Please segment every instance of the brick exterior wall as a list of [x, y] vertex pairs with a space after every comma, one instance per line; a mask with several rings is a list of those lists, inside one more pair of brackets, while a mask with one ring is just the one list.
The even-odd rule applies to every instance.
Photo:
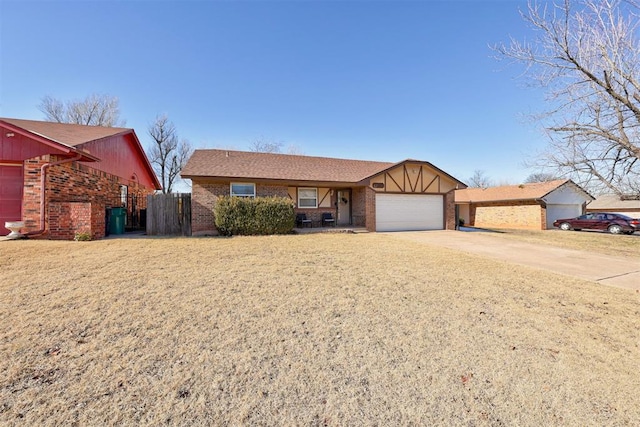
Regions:
[[[76, 231], [81, 229], [91, 233], [93, 240], [105, 237], [105, 207], [120, 206], [120, 185], [127, 185], [129, 195], [135, 195], [146, 203], [146, 196], [154, 191], [131, 181], [123, 181], [123, 179], [76, 162], [72, 162], [50, 167], [47, 171], [45, 201], [46, 210], [45, 221], [48, 230], [40, 236], [55, 239], [73, 239]], [[22, 211], [25, 224], [24, 232], [35, 231], [40, 229], [41, 165], [59, 160], [54, 156], [44, 156], [24, 161], [24, 187]]]
[[[192, 222], [192, 235], [196, 236], [209, 235], [218, 235], [215, 225], [215, 220], [213, 212], [213, 208], [218, 196], [230, 196], [230, 181], [226, 182], [192, 179], [192, 204], [191, 208]], [[256, 186], [256, 197], [289, 197], [288, 192], [288, 186], [268, 185], [258, 184]]]
[[372, 232], [376, 231], [376, 202], [375, 204], [376, 192], [371, 188], [366, 186], [365, 191], [365, 225], [367, 230]]
[[352, 207], [351, 205], [352, 211], [352, 224], [357, 227], [366, 227], [366, 188], [364, 187], [352, 188]]
[[525, 229], [537, 230], [546, 229], [546, 210], [534, 201], [515, 201], [513, 202], [498, 202], [475, 204], [470, 204], [470, 225], [475, 227]]
[[94, 240], [104, 237], [105, 223], [105, 214], [104, 209], [101, 209], [102, 205], [85, 202], [51, 202], [48, 207], [48, 235], [51, 240], [74, 240], [76, 233], [88, 233]]
[[192, 222], [192, 235], [216, 235], [217, 233], [215, 226], [213, 211], [213, 207], [218, 196], [226, 196], [230, 195], [230, 183], [211, 182], [192, 179], [192, 204], [191, 208]]
[[455, 202], [455, 190], [452, 190], [444, 195], [444, 207], [445, 211], [444, 215], [445, 219], [445, 230], [456, 230]]
[[[218, 197], [230, 195], [230, 181], [217, 181], [202, 179], [192, 179], [192, 235], [217, 235], [213, 208]], [[352, 187], [351, 192], [351, 217], [353, 226], [364, 227], [371, 232], [376, 231], [376, 206], [375, 201], [376, 193], [371, 187]], [[323, 208], [296, 208], [295, 213], [305, 213], [308, 219], [312, 220], [314, 226], [320, 226], [322, 214], [328, 212], [337, 217], [335, 205], [338, 189], [334, 189], [331, 198], [331, 207]], [[291, 197], [288, 192], [289, 185], [267, 185], [256, 183], [256, 196], [261, 197]], [[456, 224], [454, 194], [453, 190], [444, 195], [445, 222], [444, 227], [449, 230], [456, 230]]]
[[[203, 179], [192, 179], [192, 235], [196, 236], [209, 235], [217, 235], [213, 207], [218, 196], [230, 196], [230, 181], [214, 181]], [[372, 189], [361, 188], [352, 188], [351, 203], [353, 226], [365, 226], [367, 215], [365, 207], [366, 194], [371, 193], [369, 197], [376, 197]], [[331, 207], [315, 208], [296, 208], [295, 213], [305, 213], [308, 219], [312, 219], [314, 227], [321, 226], [322, 214], [326, 212], [330, 213], [337, 219], [337, 213], [335, 205], [338, 190], [334, 188], [330, 203]], [[269, 185], [256, 183], [256, 197], [291, 197], [288, 192], [289, 185]]]

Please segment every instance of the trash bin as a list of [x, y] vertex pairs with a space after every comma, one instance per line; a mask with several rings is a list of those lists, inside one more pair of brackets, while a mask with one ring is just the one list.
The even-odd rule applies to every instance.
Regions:
[[115, 207], [111, 209], [110, 228], [110, 233], [116, 235], [123, 234], [125, 227], [125, 220], [126, 212], [125, 208], [115, 208]]

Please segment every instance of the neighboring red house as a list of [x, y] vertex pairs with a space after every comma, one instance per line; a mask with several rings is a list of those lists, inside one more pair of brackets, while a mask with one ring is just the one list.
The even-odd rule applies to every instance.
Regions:
[[213, 207], [218, 197], [232, 195], [242, 197], [271, 196], [290, 197], [296, 204], [296, 213], [304, 213], [317, 226], [322, 224], [322, 213], [333, 213], [337, 225], [364, 227], [371, 231], [423, 230], [436, 229], [455, 229], [456, 225], [454, 201], [454, 189], [467, 186], [426, 161], [409, 160], [393, 163], [266, 153], [261, 153], [211, 149], [207, 150], [196, 150], [181, 173], [182, 178], [192, 179], [192, 234], [216, 234]]
[[105, 219], [106, 207], [126, 207], [129, 220], [138, 219], [139, 210], [146, 202], [146, 196], [161, 187], [155, 174], [133, 129], [90, 126], [4, 118], [0, 119], [0, 236], [10, 233], [4, 226], [6, 221], [25, 221], [25, 226], [20, 232], [35, 236], [40, 236], [52, 239], [73, 239], [76, 233], [90, 233], [93, 239], [104, 237], [106, 228]]

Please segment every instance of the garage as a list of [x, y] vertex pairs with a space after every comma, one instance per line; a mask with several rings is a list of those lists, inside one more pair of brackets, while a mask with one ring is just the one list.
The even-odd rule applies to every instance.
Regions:
[[578, 204], [548, 204], [546, 211], [546, 221], [547, 229], [553, 229], [553, 222], [558, 219], [571, 218], [576, 217], [582, 214], [582, 205]]
[[0, 164], [0, 237], [9, 234], [9, 230], [4, 227], [5, 222], [10, 221], [17, 221], [21, 220], [22, 199], [23, 177], [22, 164]]
[[439, 230], [444, 229], [444, 208], [442, 195], [389, 194], [379, 193], [376, 196], [376, 231], [408, 231], [431, 230]]
[[595, 199], [590, 194], [572, 181], [560, 180], [484, 188], [470, 188], [455, 190], [455, 202], [457, 207], [468, 206], [469, 222], [465, 216], [465, 224], [473, 227], [488, 228], [523, 229], [540, 230], [551, 229], [554, 221], [559, 218], [572, 218], [582, 214], [583, 206]]

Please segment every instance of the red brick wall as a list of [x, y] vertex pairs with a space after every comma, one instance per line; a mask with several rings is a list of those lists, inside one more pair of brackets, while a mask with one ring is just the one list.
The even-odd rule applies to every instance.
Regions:
[[365, 210], [366, 226], [367, 230], [372, 232], [376, 231], [376, 207], [375, 200], [376, 192], [369, 187], [365, 187]]
[[[71, 235], [69, 230], [75, 227], [82, 227], [78, 224], [87, 224], [94, 239], [104, 237], [105, 225], [105, 207], [120, 205], [120, 185], [128, 185], [128, 194], [138, 196], [140, 200], [146, 200], [146, 196], [154, 191], [135, 183], [75, 162], [49, 167], [47, 172], [45, 200], [47, 232], [41, 237], [60, 238], [63, 234], [72, 239], [75, 234]], [[38, 231], [40, 226], [41, 165], [59, 160], [52, 156], [42, 156], [42, 157], [25, 161], [24, 168], [23, 218], [26, 231]], [[88, 203], [88, 207], [71, 209], [71, 205], [63, 205], [69, 202], [79, 202]], [[56, 215], [54, 221], [50, 222], [50, 215]], [[53, 224], [58, 231], [53, 233]]]
[[354, 226], [359, 227], [366, 227], [366, 188], [364, 187], [352, 188], [352, 222]]
[[206, 235], [217, 234], [215, 226], [213, 211], [213, 207], [218, 196], [226, 196], [230, 195], [230, 185], [229, 183], [192, 179], [192, 204], [191, 208], [192, 222], [192, 235]]
[[274, 185], [268, 185], [256, 184], [256, 197], [282, 197], [289, 198], [288, 189], [287, 185], [282, 186]]
[[455, 189], [445, 194], [444, 199], [444, 203], [445, 215], [444, 213], [445, 221], [445, 230], [456, 230], [455, 205], [455, 199], [454, 195]]
[[87, 202], [51, 202], [48, 206], [48, 235], [51, 240], [74, 240], [76, 233], [86, 233], [90, 234], [92, 239], [98, 239], [104, 237], [105, 221], [104, 209], [99, 208], [103, 205], [98, 205]]

